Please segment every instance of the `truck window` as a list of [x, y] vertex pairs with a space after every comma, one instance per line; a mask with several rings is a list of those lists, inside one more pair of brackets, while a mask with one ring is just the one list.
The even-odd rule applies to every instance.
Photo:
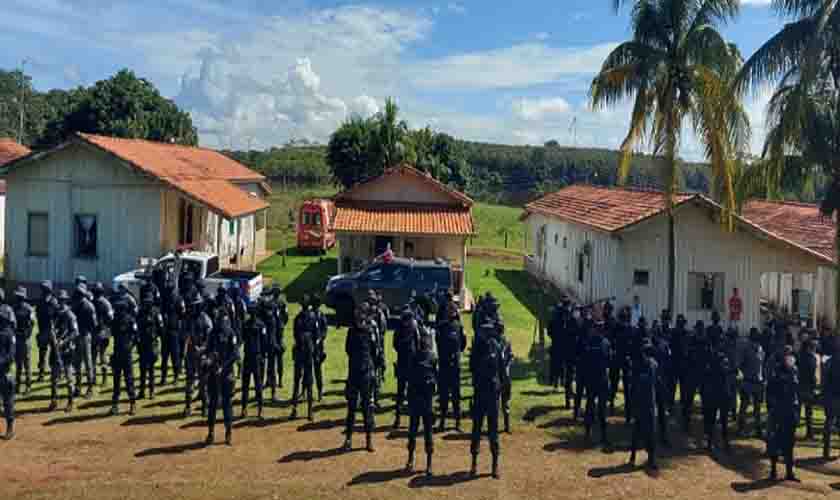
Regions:
[[219, 260], [217, 256], [213, 256], [208, 259], [207, 264], [207, 272], [206, 277], [209, 277], [219, 272], [220, 267]]

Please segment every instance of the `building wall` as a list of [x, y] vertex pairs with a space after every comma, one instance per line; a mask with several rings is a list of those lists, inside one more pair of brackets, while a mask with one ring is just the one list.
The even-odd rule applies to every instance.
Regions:
[[[147, 177], [139, 175], [104, 153], [78, 143], [40, 161], [10, 172], [7, 176], [6, 243], [6, 278], [13, 282], [36, 282], [47, 279], [60, 283], [70, 283], [76, 275], [83, 274], [91, 280], [109, 283], [115, 275], [137, 267], [139, 257], [159, 255], [161, 248], [161, 185]], [[97, 216], [97, 259], [83, 259], [75, 257], [74, 218], [75, 214], [92, 214]], [[48, 213], [49, 219], [49, 251], [47, 256], [28, 256], [28, 214], [32, 212]]]
[[0, 238], [0, 255], [5, 255], [5, 212], [6, 198], [5, 194], [0, 194], [0, 235], [4, 236]]
[[814, 314], [819, 318], [823, 318], [830, 326], [837, 325], [835, 298], [836, 294], [835, 283], [836, 270], [821, 265], [815, 275], [809, 274], [803, 275], [781, 272], [771, 272], [762, 276], [761, 285], [761, 297], [789, 310], [792, 306], [792, 295], [794, 289], [803, 289], [811, 291], [813, 295]]
[[[533, 214], [528, 217], [529, 239], [534, 242], [535, 255], [537, 259], [537, 265], [542, 275], [564, 290], [571, 293], [580, 301], [587, 302], [619, 295], [624, 286], [623, 275], [614, 272], [623, 267], [623, 257], [620, 241], [607, 233], [537, 214]], [[590, 249], [590, 257], [583, 257], [583, 281], [579, 279], [580, 256], [588, 242]], [[542, 231], [544, 233], [542, 246], [540, 243]]]
[[[538, 242], [540, 227], [546, 226], [547, 242], [543, 261], [537, 253], [537, 265], [543, 268], [546, 276], [559, 287], [574, 290], [580, 301], [614, 295], [618, 306], [630, 305], [634, 295], [638, 295], [647, 316], [657, 316], [667, 305], [667, 219], [659, 217], [613, 236], [554, 219], [531, 215], [528, 219], [531, 235]], [[816, 272], [818, 263], [816, 259], [777, 243], [760, 239], [744, 231], [728, 232], [712, 218], [705, 207], [692, 205], [682, 207], [676, 214], [676, 250], [675, 313], [684, 313], [690, 322], [710, 319], [710, 311], [688, 311], [688, 289], [689, 273], [724, 273], [724, 300], [728, 300], [734, 287], [738, 288], [744, 304], [742, 329], [760, 324], [761, 274], [781, 269], [801, 273]], [[593, 259], [592, 292], [588, 292], [589, 282], [578, 283], [576, 254], [586, 241], [591, 241]], [[649, 286], [637, 286], [632, 283], [635, 270], [649, 272]], [[568, 238], [567, 247], [563, 248], [563, 236]], [[557, 245], [554, 234], [559, 234]]]

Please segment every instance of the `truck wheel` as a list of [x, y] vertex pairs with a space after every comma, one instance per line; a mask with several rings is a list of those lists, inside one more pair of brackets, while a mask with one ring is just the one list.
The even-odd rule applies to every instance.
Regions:
[[337, 324], [352, 325], [354, 312], [354, 302], [351, 297], [345, 296], [337, 299], [335, 310], [336, 310]]

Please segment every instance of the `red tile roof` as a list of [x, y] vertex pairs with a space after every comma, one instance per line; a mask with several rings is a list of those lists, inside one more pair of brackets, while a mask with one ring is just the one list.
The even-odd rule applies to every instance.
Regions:
[[470, 208], [445, 206], [440, 205], [367, 203], [338, 201], [334, 226], [335, 231], [366, 233], [464, 236], [474, 234], [474, 224]]
[[[603, 231], [614, 232], [658, 214], [664, 210], [665, 197], [662, 192], [620, 188], [610, 188], [587, 185], [572, 185], [543, 197], [526, 205], [524, 216], [533, 213], [554, 217], [595, 228]], [[676, 203], [681, 203], [693, 197], [689, 194], [678, 194]]]
[[9, 138], [0, 138], [0, 166], [24, 156], [30, 154], [30, 149], [18, 143], [14, 140]]
[[440, 192], [445, 194], [452, 200], [453, 204], [470, 207], [474, 204], [473, 200], [464, 194], [448, 186], [437, 180], [429, 174], [406, 164], [385, 170], [381, 176], [368, 180], [337, 194], [334, 198], [336, 201], [343, 200], [350, 200], [361, 187], [372, 183], [379, 182], [391, 176], [411, 176], [420, 179], [430, 187]]
[[753, 200], [745, 205], [742, 214], [745, 218], [755, 223], [768, 231], [805, 247], [830, 259], [834, 259], [834, 241], [836, 228], [831, 218], [822, 215], [817, 205], [800, 203]]

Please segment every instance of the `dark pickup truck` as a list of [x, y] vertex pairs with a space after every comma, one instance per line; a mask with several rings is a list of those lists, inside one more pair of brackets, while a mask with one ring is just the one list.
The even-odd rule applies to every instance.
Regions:
[[366, 299], [370, 289], [381, 293], [385, 303], [394, 314], [409, 301], [413, 290], [419, 296], [451, 288], [453, 281], [451, 265], [444, 260], [417, 260], [402, 258], [394, 258], [387, 262], [374, 262], [362, 271], [334, 276], [326, 283], [325, 304], [335, 310], [339, 319], [346, 320], [352, 318], [354, 307]]

